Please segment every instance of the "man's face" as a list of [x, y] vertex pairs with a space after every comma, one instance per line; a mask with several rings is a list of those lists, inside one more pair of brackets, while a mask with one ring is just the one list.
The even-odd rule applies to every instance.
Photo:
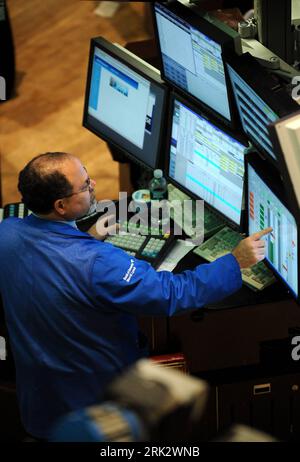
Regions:
[[70, 159], [66, 160], [61, 169], [73, 188], [71, 195], [67, 197], [63, 198], [64, 208], [65, 211], [64, 220], [75, 220], [87, 214], [88, 210], [95, 199], [94, 188], [96, 184], [94, 180], [90, 179], [85, 168], [76, 157], [71, 157]]

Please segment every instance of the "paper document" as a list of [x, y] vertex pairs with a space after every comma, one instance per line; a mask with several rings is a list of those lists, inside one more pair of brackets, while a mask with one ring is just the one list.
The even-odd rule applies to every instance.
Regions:
[[182, 240], [177, 240], [176, 244], [174, 246], [170, 252], [165, 258], [161, 264], [158, 268], [157, 271], [169, 271], [171, 272], [177, 265], [180, 260], [189, 252], [196, 246], [189, 242]]

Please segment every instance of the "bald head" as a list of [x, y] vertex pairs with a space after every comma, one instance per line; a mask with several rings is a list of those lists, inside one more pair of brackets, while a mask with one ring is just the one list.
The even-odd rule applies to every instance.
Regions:
[[35, 157], [27, 164], [25, 168], [29, 167], [37, 170], [41, 170], [45, 172], [57, 169], [67, 161], [76, 157], [71, 154], [63, 152], [46, 152], [48, 153], [41, 154]]
[[72, 194], [73, 188], [72, 184], [67, 179], [66, 173], [76, 162], [80, 162], [76, 157], [68, 153], [62, 152], [49, 152], [37, 156], [30, 161], [19, 174], [18, 188], [22, 196], [23, 201], [29, 209], [38, 214], [47, 214], [52, 211], [55, 200]]

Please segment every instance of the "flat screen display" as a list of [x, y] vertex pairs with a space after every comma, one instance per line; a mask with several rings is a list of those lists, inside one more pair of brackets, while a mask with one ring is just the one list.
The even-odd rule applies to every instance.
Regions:
[[263, 238], [266, 242], [266, 259], [277, 274], [286, 284], [295, 296], [298, 297], [298, 228], [294, 217], [282, 202], [266, 183], [258, 174], [252, 166], [248, 165], [248, 230], [249, 234], [253, 233], [271, 226], [274, 230]]
[[237, 140], [190, 107], [187, 102], [180, 100], [175, 97], [173, 103], [172, 126], [169, 153], [169, 176], [180, 186], [189, 193], [200, 198], [235, 224], [240, 225], [241, 219], [244, 179], [244, 161], [245, 145]]

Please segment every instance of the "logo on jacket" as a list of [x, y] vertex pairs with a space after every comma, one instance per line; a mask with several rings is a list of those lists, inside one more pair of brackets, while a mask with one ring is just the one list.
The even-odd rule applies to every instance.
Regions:
[[131, 279], [136, 270], [136, 268], [134, 264], [134, 259], [131, 259], [130, 262], [131, 262], [129, 267], [123, 278], [126, 282], [130, 282]]

